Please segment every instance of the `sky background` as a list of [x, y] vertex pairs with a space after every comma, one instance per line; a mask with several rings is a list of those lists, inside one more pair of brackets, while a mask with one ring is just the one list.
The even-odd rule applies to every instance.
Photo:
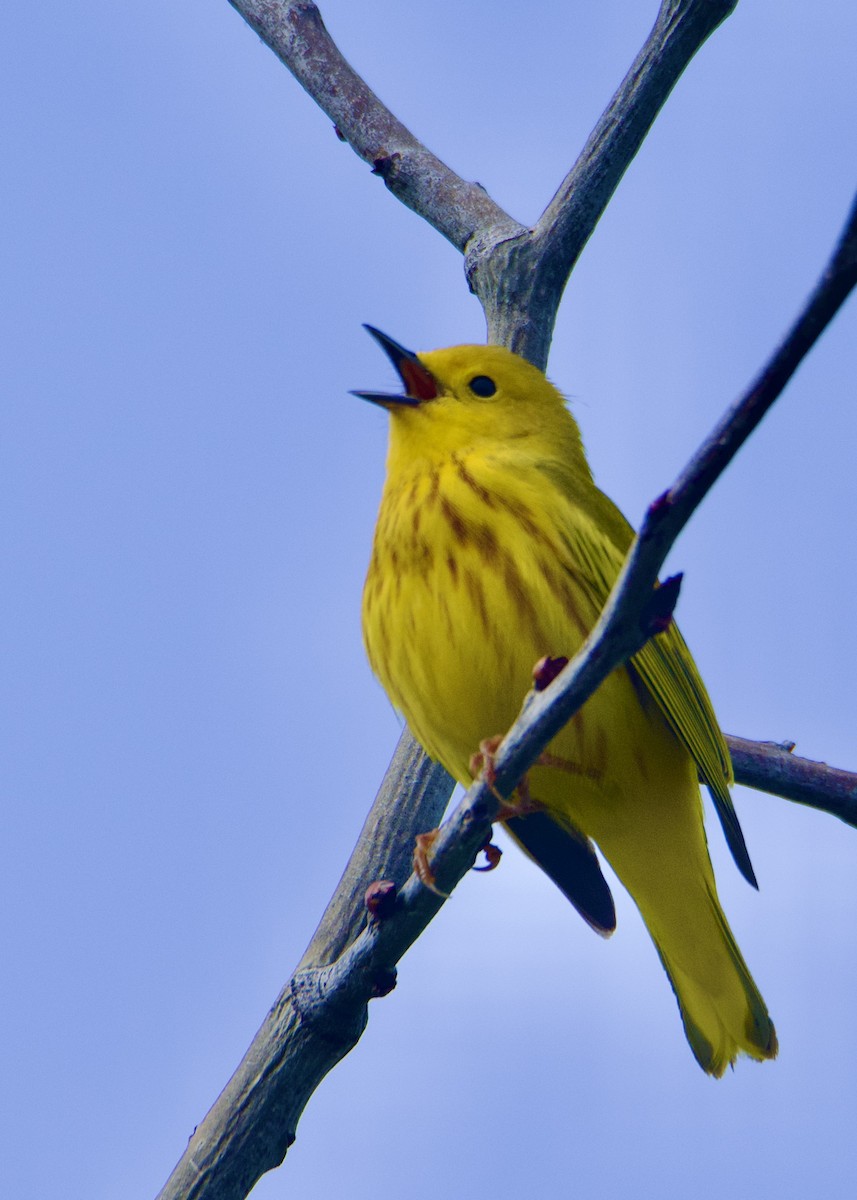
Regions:
[[[363, 658], [359, 596], [384, 472], [385, 414], [348, 396], [348, 388], [387, 388], [393, 372], [360, 327], [367, 320], [416, 350], [485, 338], [455, 250], [389, 195], [227, 3], [47, 3], [6, 9], [0, 42], [2, 389], [2, 692], [0, 1192], [17, 1200], [153, 1198], [237, 1063], [304, 948], [349, 854], [398, 736], [399, 724]], [[857, 1093], [857, 833], [832, 818], [742, 789], [735, 796], [762, 890], [752, 893], [729, 862], [718, 827], [708, 823], [724, 907], [779, 1028], [780, 1059], [711, 1081], [693, 1063], [666, 978], [631, 902], [620, 893], [617, 935], [602, 943], [524, 857], [510, 853], [492, 876], [470, 876], [401, 966], [398, 990], [372, 1005], [367, 1034], [312, 1098], [285, 1164], [257, 1185], [259, 1200], [444, 1196], [797, 1197], [853, 1195]], [[766, 358], [808, 294], [844, 222], [854, 185], [856, 7], [744, 0], [683, 77], [585, 251], [562, 306], [548, 371], [578, 416], [598, 481], [635, 523]], [[796, 743], [801, 754], [857, 770], [855, 580], [857, 308], [851, 302], [680, 539], [667, 568], [686, 572], [678, 614], [727, 732]], [[346, 57], [427, 145], [524, 223], [537, 219], [635, 55], [657, 12], [654, 0], [520, 4], [437, 0], [432, 5], [326, 0], [321, 11]]]

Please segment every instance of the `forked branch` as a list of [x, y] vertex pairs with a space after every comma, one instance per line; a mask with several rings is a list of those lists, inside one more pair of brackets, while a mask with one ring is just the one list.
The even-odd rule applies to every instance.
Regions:
[[331, 38], [313, 0], [229, 0], [333, 122], [339, 134], [401, 200], [465, 254], [468, 283], [485, 310], [489, 341], [508, 346], [544, 369], [561, 295], [576, 260], [679, 77], [710, 34], [735, 8], [738, 0], [662, 0], [653, 29], [575, 163], [534, 229], [528, 229], [505, 212], [480, 185], [462, 179], [418, 140], [387, 108], [349, 64]]

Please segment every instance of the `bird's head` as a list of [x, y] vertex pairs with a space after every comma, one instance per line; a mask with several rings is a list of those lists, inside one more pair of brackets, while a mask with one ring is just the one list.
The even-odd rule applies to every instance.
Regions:
[[401, 393], [356, 391], [352, 394], [384, 407], [391, 415], [390, 454], [395, 460], [441, 459], [453, 452], [496, 450], [505, 445], [522, 453], [547, 451], [572, 458], [583, 457], [578, 428], [561, 395], [538, 368], [505, 347], [493, 345], [465, 345], [415, 354], [369, 325], [365, 326], [393, 363], [404, 387]]

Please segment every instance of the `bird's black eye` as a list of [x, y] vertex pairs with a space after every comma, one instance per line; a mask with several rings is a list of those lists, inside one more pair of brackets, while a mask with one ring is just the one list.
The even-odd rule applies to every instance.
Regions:
[[469, 381], [469, 386], [472, 392], [479, 397], [486, 398], [493, 396], [497, 390], [495, 382], [489, 377], [484, 375], [478, 375]]

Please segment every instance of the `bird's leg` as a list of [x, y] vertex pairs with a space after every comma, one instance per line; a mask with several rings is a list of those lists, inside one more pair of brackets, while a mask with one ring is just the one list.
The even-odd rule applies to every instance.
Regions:
[[430, 852], [439, 834], [439, 827], [416, 835], [412, 864], [414, 872], [425, 887], [443, 899], [448, 899], [449, 895], [437, 887], [435, 877], [430, 864]]
[[515, 799], [507, 798], [501, 795], [495, 785], [496, 773], [494, 763], [496, 752], [505, 735], [495, 735], [480, 742], [479, 750], [470, 758], [469, 769], [474, 778], [481, 777], [498, 801], [499, 807], [495, 820], [504, 821], [513, 817], [525, 816], [542, 808], [540, 802], [532, 798], [529, 790], [528, 777], [525, 775], [515, 788]]
[[[518, 810], [504, 799], [494, 785], [494, 755], [502, 739], [501, 735], [481, 741], [479, 751], [473, 755], [470, 761], [470, 771], [474, 778], [481, 775], [497, 799], [500, 806], [499, 819], [518, 814]], [[430, 854], [439, 832], [438, 828], [416, 835], [413, 859], [413, 870], [425, 887], [444, 898], [448, 898], [448, 894], [443, 892], [437, 887], [435, 877], [430, 864]], [[473, 868], [479, 871], [493, 870], [498, 865], [502, 854], [501, 849], [492, 843], [489, 836], [483, 848], [486, 858], [486, 865]]]
[[485, 855], [486, 861], [484, 865], [478, 866], [474, 865], [472, 869], [478, 872], [487, 872], [493, 870], [499, 865], [503, 853], [500, 847], [490, 841], [490, 834], [481, 850]]
[[[495, 820], [505, 821], [511, 817], [525, 816], [544, 808], [540, 801], [531, 796], [529, 785], [529, 774], [525, 775], [515, 789], [516, 800], [512, 801], [502, 796], [494, 784], [496, 776], [494, 758], [504, 735], [496, 735], [482, 741], [478, 752], [471, 756], [469, 767], [473, 777], [481, 777], [499, 802], [500, 807]], [[593, 768], [589, 768], [545, 750], [539, 756], [534, 765], [557, 769], [573, 775], [598, 780], [602, 773]]]
[[[443, 899], [448, 899], [449, 895], [437, 887], [436, 880], [430, 864], [430, 853], [439, 833], [438, 828], [416, 835], [413, 859], [413, 870], [423, 885]], [[481, 850], [487, 856], [485, 865], [472, 867], [475, 871], [486, 872], [494, 869], [498, 866], [502, 856], [502, 850], [490, 841], [490, 834]]]
[[[531, 795], [527, 774], [516, 786], [513, 799], [504, 797], [495, 786], [494, 757], [505, 735], [497, 735], [480, 741], [479, 750], [470, 758], [469, 769], [474, 778], [481, 777], [497, 799], [499, 807], [494, 820], [503, 822], [512, 818], [522, 817], [541, 810], [544, 806]], [[414, 872], [426, 888], [445, 899], [449, 895], [438, 888], [430, 863], [430, 854], [439, 832], [438, 828], [416, 835], [413, 862]], [[537, 765], [554, 767], [578, 774], [589, 774], [569, 761], [546, 752], [537, 759]], [[492, 870], [498, 867], [503, 851], [488, 838], [482, 849], [486, 857], [486, 864], [472, 869], [483, 872]]]

